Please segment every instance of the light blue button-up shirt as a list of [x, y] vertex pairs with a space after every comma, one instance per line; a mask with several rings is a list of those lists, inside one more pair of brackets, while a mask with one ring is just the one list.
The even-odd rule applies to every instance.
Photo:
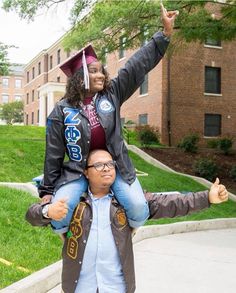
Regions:
[[94, 198], [90, 191], [89, 194], [92, 200], [93, 220], [85, 249], [82, 266], [75, 293], [96, 293], [98, 288], [99, 293], [126, 293], [126, 287], [119, 255], [114, 239], [111, 228], [110, 219], [110, 208], [113, 195], [109, 194], [101, 198]]

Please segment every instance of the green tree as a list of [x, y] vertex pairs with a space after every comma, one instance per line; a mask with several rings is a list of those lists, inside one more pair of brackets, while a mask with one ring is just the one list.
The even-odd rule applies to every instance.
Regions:
[[24, 106], [22, 101], [14, 101], [16, 102], [8, 103], [7, 103], [1, 106], [1, 111], [0, 113], [1, 119], [6, 120], [7, 125], [8, 124], [19, 123], [23, 122], [23, 108]]
[[8, 51], [7, 51], [10, 46], [6, 45], [1, 42], [0, 43], [0, 76], [8, 75], [9, 71], [9, 65], [10, 65], [7, 57], [8, 55]]
[[[109, 52], [116, 50], [120, 45], [119, 39], [122, 34], [126, 39], [125, 46], [133, 48], [138, 47], [146, 38], [150, 38], [154, 32], [161, 28], [160, 11], [160, 1], [134, 0], [130, 1], [118, 0], [102, 0], [98, 1], [92, 0], [76, 0], [71, 12], [71, 19], [73, 27], [70, 33], [66, 36], [64, 44], [66, 50], [81, 48], [88, 42], [93, 42], [96, 49], [102, 53], [104, 47]], [[197, 1], [189, 0], [167, 0], [162, 2], [168, 10], [179, 10], [180, 14], [175, 23], [176, 32], [175, 34], [178, 40], [184, 40], [189, 42], [198, 40], [202, 42], [208, 38], [212, 39], [231, 40], [235, 38], [236, 34], [236, 0], [214, 1], [216, 0], [201, 0]], [[15, 10], [23, 18], [33, 19], [39, 9], [46, 8], [50, 8], [68, 0], [30, 0], [3, 0], [3, 7], [7, 10]], [[213, 8], [214, 14], [208, 9], [210, 4]]]

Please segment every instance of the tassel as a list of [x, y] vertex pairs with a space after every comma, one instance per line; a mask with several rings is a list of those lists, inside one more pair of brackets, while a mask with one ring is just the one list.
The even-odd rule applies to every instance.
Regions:
[[82, 63], [83, 64], [84, 78], [85, 89], [88, 90], [89, 90], [89, 76], [87, 64], [85, 54], [85, 50], [83, 50]]

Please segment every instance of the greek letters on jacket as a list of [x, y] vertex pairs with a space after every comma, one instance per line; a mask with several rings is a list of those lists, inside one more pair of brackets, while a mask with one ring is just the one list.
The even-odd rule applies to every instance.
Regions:
[[[62, 252], [63, 260], [62, 283], [62, 289], [67, 293], [74, 293], [80, 274], [86, 245], [92, 222], [92, 209], [89, 197], [85, 194], [75, 211], [71, 223], [70, 230], [72, 233], [71, 237], [66, 239], [63, 248], [63, 254]], [[125, 280], [126, 281], [127, 293], [133, 293], [135, 290], [135, 284], [134, 267], [133, 250], [131, 236], [131, 230], [128, 224], [124, 210], [117, 202], [115, 198], [113, 198], [111, 204], [110, 213], [111, 227], [114, 238], [120, 257]]]

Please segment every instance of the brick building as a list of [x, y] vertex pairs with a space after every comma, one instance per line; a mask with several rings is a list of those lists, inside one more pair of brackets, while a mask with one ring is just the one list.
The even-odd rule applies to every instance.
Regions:
[[[148, 124], [158, 127], [161, 135], [161, 141], [168, 145], [176, 145], [182, 137], [192, 132], [200, 134], [202, 145], [209, 139], [228, 136], [236, 136], [236, 101], [235, 97], [236, 89], [236, 42], [220, 42], [209, 39], [205, 44], [191, 43], [178, 50], [170, 58], [166, 55], [156, 68], [147, 75], [143, 84], [126, 103], [122, 106], [121, 115], [123, 122], [131, 120], [137, 124]], [[66, 78], [59, 68], [60, 64], [64, 62], [69, 56], [63, 49], [61, 44], [62, 38], [48, 49], [43, 51], [27, 64], [25, 68], [26, 75], [25, 96], [25, 123], [32, 125], [45, 125], [47, 115], [50, 113], [56, 101], [62, 97], [65, 90]], [[119, 68], [123, 66], [134, 51], [121, 49], [116, 52], [108, 55], [106, 59], [106, 66], [111, 78], [115, 76]]]
[[[24, 69], [24, 65], [20, 64], [11, 64], [9, 70], [9, 75], [7, 76], [0, 76], [0, 105], [7, 103], [10, 103], [16, 101], [23, 101], [24, 97]], [[2, 121], [0, 121], [0, 123], [5, 123]]]
[[145, 92], [137, 91], [130, 100], [126, 102], [122, 108], [121, 116], [126, 120], [131, 120], [139, 124], [147, 124], [157, 126], [160, 130], [162, 142], [168, 145], [175, 145], [186, 135], [193, 132], [200, 135], [202, 145], [208, 140], [217, 137], [231, 136], [236, 137], [236, 95], [236, 42], [216, 42], [212, 40], [208, 40], [207, 44], [193, 43], [187, 45], [170, 57], [166, 56], [163, 60], [152, 72], [148, 74], [148, 83], [145, 87]]

